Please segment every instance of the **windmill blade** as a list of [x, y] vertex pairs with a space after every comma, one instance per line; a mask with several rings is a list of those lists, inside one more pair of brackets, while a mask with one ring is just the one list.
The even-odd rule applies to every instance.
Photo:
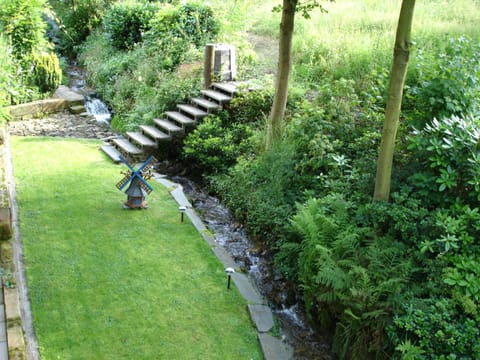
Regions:
[[140, 187], [148, 194], [150, 194], [152, 191], [153, 190], [148, 183], [144, 182], [139, 182]]
[[134, 167], [130, 164], [130, 162], [126, 160], [126, 159], [123, 155], [119, 155], [119, 159], [127, 166], [132, 173], [136, 172], [135, 171]]
[[132, 176], [131, 172], [130, 174], [125, 175], [116, 185], [117, 189], [122, 190], [123, 187], [125, 187], [127, 183], [131, 180]]
[[148, 185], [148, 182], [140, 176], [137, 175], [137, 177], [140, 181], [140, 184], [142, 187], [147, 193], [148, 195], [152, 190], [153, 192], [153, 189], [149, 183]]

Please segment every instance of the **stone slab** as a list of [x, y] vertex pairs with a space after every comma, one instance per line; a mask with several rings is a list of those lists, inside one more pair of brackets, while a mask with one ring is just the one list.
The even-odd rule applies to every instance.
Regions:
[[61, 85], [60, 85], [52, 96], [53, 98], [57, 98], [65, 100], [68, 104], [68, 106], [80, 105], [84, 104], [85, 100], [85, 99], [84, 95], [78, 93], [73, 91], [69, 88], [67, 86]]
[[258, 337], [264, 356], [265, 360], [294, 360], [294, 353], [292, 348], [287, 344], [279, 339], [274, 337], [269, 334], [263, 333], [259, 333]]
[[16, 320], [21, 318], [20, 308], [19, 301], [19, 296], [17, 288], [6, 288], [8, 289], [4, 289], [5, 298], [5, 302], [6, 316], [7, 321], [11, 321]]
[[45, 114], [49, 114], [53, 113], [60, 112], [67, 108], [68, 106], [67, 102], [64, 99], [58, 98], [54, 99], [50, 99], [40, 100], [22, 104], [10, 106], [8, 109], [11, 116], [13, 120], [19, 120], [28, 118], [32, 118], [44, 116]]
[[5, 323], [6, 319], [5, 310], [5, 305], [2, 303], [0, 306], [0, 323]]
[[9, 359], [8, 350], [7, 342], [5, 341], [0, 341], [0, 360], [7, 360]]
[[272, 330], [274, 326], [274, 321], [272, 312], [269, 307], [265, 305], [249, 304], [248, 309], [251, 317], [257, 328], [260, 333], [264, 333], [268, 332]]
[[6, 324], [5, 322], [0, 322], [0, 342], [7, 341], [7, 337]]
[[19, 349], [23, 350], [25, 347], [25, 343], [22, 329], [20, 325], [16, 325], [8, 328], [7, 334], [8, 338], [8, 345], [10, 349]]
[[213, 245], [212, 250], [216, 256], [220, 261], [225, 269], [229, 267], [234, 269], [238, 267], [238, 265], [228, 253], [222, 247], [218, 246], [214, 246]]
[[249, 303], [258, 304], [264, 304], [265, 302], [258, 291], [253, 285], [252, 283], [246, 275], [241, 273], [232, 273], [232, 279], [238, 289], [242, 295]]

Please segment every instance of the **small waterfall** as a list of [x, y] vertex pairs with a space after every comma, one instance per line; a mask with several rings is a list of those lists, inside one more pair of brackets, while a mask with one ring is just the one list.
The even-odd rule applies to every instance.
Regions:
[[103, 103], [100, 99], [92, 97], [88, 97], [85, 103], [86, 110], [90, 115], [94, 116], [98, 123], [101, 123], [109, 125], [110, 119], [111, 119], [111, 115], [110, 111], [105, 103]]

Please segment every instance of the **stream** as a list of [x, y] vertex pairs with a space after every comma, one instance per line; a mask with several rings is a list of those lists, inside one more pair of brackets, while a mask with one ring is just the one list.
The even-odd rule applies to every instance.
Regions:
[[236, 223], [230, 211], [226, 208], [214, 197], [208, 195], [189, 179], [179, 176], [169, 177], [173, 182], [181, 184], [185, 193], [190, 199], [193, 206], [206, 225], [214, 232], [216, 241], [227, 250], [243, 271], [247, 273], [255, 282], [261, 293], [268, 301], [279, 323], [281, 336], [293, 347], [295, 354], [295, 359], [302, 360], [311, 360], [315, 359], [322, 360], [333, 359], [327, 337], [323, 336], [309, 324], [303, 304], [289, 287], [287, 282], [281, 274], [274, 270], [272, 255], [270, 251], [252, 242], [248, 237], [244, 228], [240, 224]]
[[[302, 302], [288, 285], [286, 280], [273, 266], [273, 257], [271, 252], [258, 244], [254, 244], [248, 237], [245, 230], [241, 224], [236, 223], [230, 211], [215, 198], [207, 194], [192, 181], [182, 176], [169, 176], [172, 181], [181, 184], [185, 193], [190, 199], [193, 206], [207, 226], [214, 232], [216, 241], [230, 254], [243, 271], [247, 273], [255, 282], [262, 295], [267, 299], [278, 321], [281, 337], [293, 347], [295, 356], [299, 360], [332, 360], [328, 337], [322, 335], [310, 325]], [[69, 87], [73, 90], [84, 95], [86, 100], [85, 105], [87, 112], [96, 118], [98, 122], [109, 124], [111, 116], [108, 106], [95, 96], [95, 92], [87, 86], [85, 70], [73, 64], [66, 70], [69, 77]]]
[[85, 70], [73, 63], [68, 66], [66, 71], [69, 81], [68, 85], [70, 89], [85, 96], [85, 106], [87, 113], [91, 115], [101, 124], [110, 124], [111, 112], [107, 105], [98, 98], [93, 90], [87, 86]]

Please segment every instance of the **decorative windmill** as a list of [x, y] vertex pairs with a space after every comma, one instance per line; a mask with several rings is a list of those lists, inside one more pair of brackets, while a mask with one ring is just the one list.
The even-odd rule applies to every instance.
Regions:
[[128, 185], [129, 185], [125, 192], [127, 195], [127, 200], [124, 204], [123, 207], [127, 209], [136, 209], [149, 208], [145, 200], [146, 196], [151, 193], [153, 189], [146, 180], [150, 179], [153, 175], [152, 171], [153, 164], [152, 162], [155, 158], [151, 155], [136, 171], [134, 168], [123, 156], [119, 156], [120, 160], [129, 168], [129, 171], [121, 171], [125, 176], [115, 185], [120, 191]]

